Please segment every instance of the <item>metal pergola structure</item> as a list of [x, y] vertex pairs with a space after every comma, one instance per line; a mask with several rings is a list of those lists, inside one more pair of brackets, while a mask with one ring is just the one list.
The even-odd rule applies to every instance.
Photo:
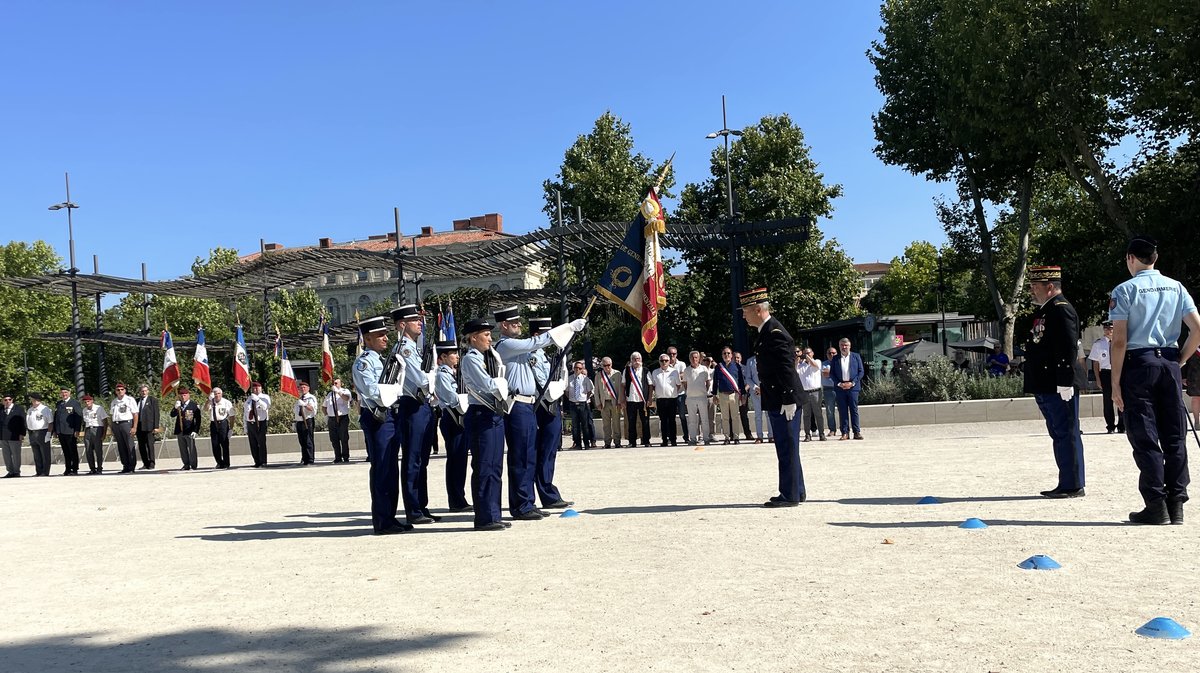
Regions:
[[[480, 243], [465, 251], [444, 246], [403, 247], [398, 225], [395, 250], [373, 251], [350, 248], [296, 248], [261, 251], [259, 256], [204, 276], [188, 276], [165, 281], [125, 278], [97, 273], [84, 274], [67, 270], [37, 277], [0, 277], [0, 286], [61, 295], [92, 295], [133, 293], [224, 300], [254, 295], [264, 298], [264, 334], [271, 334], [268, 292], [304, 285], [304, 281], [325, 274], [368, 269], [397, 268], [400, 284], [408, 273], [440, 278], [470, 278], [505, 273], [534, 264], [563, 266], [564, 258], [598, 250], [611, 250], [620, 245], [630, 224], [626, 222], [582, 222], [542, 228], [523, 235]], [[744, 247], [774, 245], [806, 240], [811, 230], [810, 218], [792, 218], [759, 222], [730, 222], [707, 224], [670, 223], [660, 242], [664, 248], [679, 250], [726, 249], [731, 269], [731, 310], [736, 347], [745, 351], [745, 327], [739, 317], [737, 294], [742, 284], [739, 250]], [[513, 304], [542, 305], [583, 301], [592, 290], [591, 282], [580, 286], [492, 292], [487, 302], [494, 307]], [[77, 333], [81, 342], [159, 349], [159, 339], [150, 335], [148, 328], [140, 335], [107, 332], [98, 323], [95, 329], [41, 334], [42, 339], [71, 342]], [[286, 343], [298, 349], [321, 345], [321, 335], [314, 330], [285, 336]], [[358, 338], [353, 324], [331, 328], [331, 343], [348, 343]], [[274, 341], [266, 338], [247, 346], [270, 347]], [[209, 343], [210, 351], [230, 347], [226, 344]], [[195, 346], [194, 342], [174, 341], [177, 347]]]

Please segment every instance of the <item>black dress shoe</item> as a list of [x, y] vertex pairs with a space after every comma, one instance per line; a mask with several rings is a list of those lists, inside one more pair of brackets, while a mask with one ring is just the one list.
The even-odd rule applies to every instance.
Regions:
[[509, 529], [507, 528], [512, 528], [512, 523], [507, 521], [501, 521], [501, 526], [502, 524], [504, 528]]
[[458, 507], [453, 507], [447, 509], [451, 513], [457, 513], [472, 512], [474, 507], [469, 504], [464, 506]]
[[430, 517], [424, 516], [408, 519], [408, 523], [412, 525], [421, 525], [430, 524], [434, 523], [434, 519]]
[[389, 527], [374, 531], [374, 535], [391, 535], [400, 534], [406, 532], [406, 529], [399, 527]]
[[1041, 495], [1047, 498], [1054, 499], [1076, 498], [1085, 496], [1086, 492], [1084, 488], [1074, 489], [1070, 490], [1057, 488], [1052, 490], [1039, 492]]
[[556, 501], [548, 504], [544, 504], [543, 507], [547, 509], [564, 509], [573, 505], [575, 503], [572, 501], [567, 501], [560, 499]]
[[853, 437], [854, 440], [864, 440], [864, 437], [860, 434], [862, 433], [855, 433]]
[[441, 517], [437, 515], [433, 515], [432, 513], [427, 510], [423, 510], [424, 517], [430, 519], [435, 523], [441, 521]]
[[1147, 525], [1163, 525], [1171, 523], [1167, 505], [1165, 499], [1159, 499], [1147, 504], [1145, 508], [1139, 512], [1131, 512], [1128, 519], [1131, 523]]
[[770, 499], [763, 506], [769, 508], [796, 507], [801, 503], [798, 501], [791, 501], [780, 499]]
[[508, 528], [501, 522], [490, 522], [492, 523], [480, 524], [475, 524], [474, 529], [478, 531], [502, 531]]
[[528, 521], [540, 520], [544, 517], [535, 510], [532, 510], [514, 515], [511, 518], [515, 520]]
[[1183, 500], [1167, 500], [1167, 506], [1170, 522], [1170, 523], [1176, 525], [1181, 525], [1184, 523]]

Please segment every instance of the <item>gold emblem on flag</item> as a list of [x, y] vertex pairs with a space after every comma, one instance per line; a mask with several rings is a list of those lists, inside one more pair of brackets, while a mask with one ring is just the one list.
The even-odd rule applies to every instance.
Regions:
[[634, 279], [633, 271], [627, 266], [620, 266], [613, 270], [611, 277], [612, 285], [618, 288], [625, 288], [631, 285]]

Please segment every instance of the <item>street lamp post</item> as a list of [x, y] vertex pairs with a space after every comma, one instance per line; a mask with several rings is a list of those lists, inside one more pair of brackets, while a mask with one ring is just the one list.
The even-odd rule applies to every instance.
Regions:
[[[741, 314], [738, 295], [743, 283], [743, 266], [735, 235], [730, 235], [728, 253], [730, 273], [730, 294], [732, 321], [733, 347], [737, 351], [745, 353], [747, 344], [744, 323], [740, 318]], [[734, 207], [731, 174], [730, 151], [730, 136], [741, 137], [742, 131], [728, 128], [725, 96], [722, 95], [723, 128], [706, 136], [709, 139], [724, 138], [724, 144], [727, 202], [727, 214], [730, 226], [736, 219]]]
[[71, 329], [73, 353], [73, 370], [76, 395], [77, 399], [82, 397], [85, 392], [82, 359], [82, 347], [80, 337], [80, 318], [78, 300], [77, 268], [71, 211], [80, 207], [70, 201], [69, 186], [69, 174], [64, 173], [66, 192], [66, 201], [50, 206], [49, 210], [55, 211], [62, 209], [67, 209], [69, 237], [69, 252], [70, 266], [69, 273], [71, 280], [71, 303], [72, 325]]

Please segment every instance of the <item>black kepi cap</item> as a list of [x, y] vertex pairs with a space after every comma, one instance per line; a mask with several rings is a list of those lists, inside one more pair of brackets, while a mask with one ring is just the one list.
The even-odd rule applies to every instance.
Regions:
[[489, 331], [493, 329], [494, 325], [485, 319], [479, 318], [469, 320], [462, 330], [462, 334], [468, 336], [475, 333], [483, 331]]
[[528, 320], [530, 332], [536, 332], [547, 331], [553, 327], [553, 322], [551, 318], [547, 317], [533, 317]]
[[445, 341], [437, 341], [435, 345], [436, 350], [440, 353], [456, 352], [459, 349], [455, 341], [451, 340]]
[[1148, 258], [1153, 256], [1157, 251], [1157, 241], [1147, 236], [1136, 236], [1130, 240], [1127, 246], [1127, 254], [1132, 254], [1137, 257], [1142, 258]]
[[394, 308], [391, 312], [392, 321], [397, 321], [413, 319], [421, 317], [417, 304], [405, 304]]
[[383, 315], [369, 318], [358, 321], [359, 332], [364, 335], [376, 332], [388, 330], [386, 319]]
[[519, 319], [520, 313], [518, 306], [511, 306], [494, 312], [494, 317], [497, 322], [513, 321]]
[[1108, 321], [1104, 321], [1099, 324], [1104, 328], [1112, 328], [1113, 326], [1113, 321], [1109, 320]]
[[751, 290], [741, 292], [739, 296], [740, 300], [740, 306], [744, 308], [750, 306], [769, 302], [769, 296], [768, 289], [759, 287]]
[[1062, 270], [1060, 266], [1032, 266], [1028, 272], [1028, 282], [1039, 282], [1062, 281]]

